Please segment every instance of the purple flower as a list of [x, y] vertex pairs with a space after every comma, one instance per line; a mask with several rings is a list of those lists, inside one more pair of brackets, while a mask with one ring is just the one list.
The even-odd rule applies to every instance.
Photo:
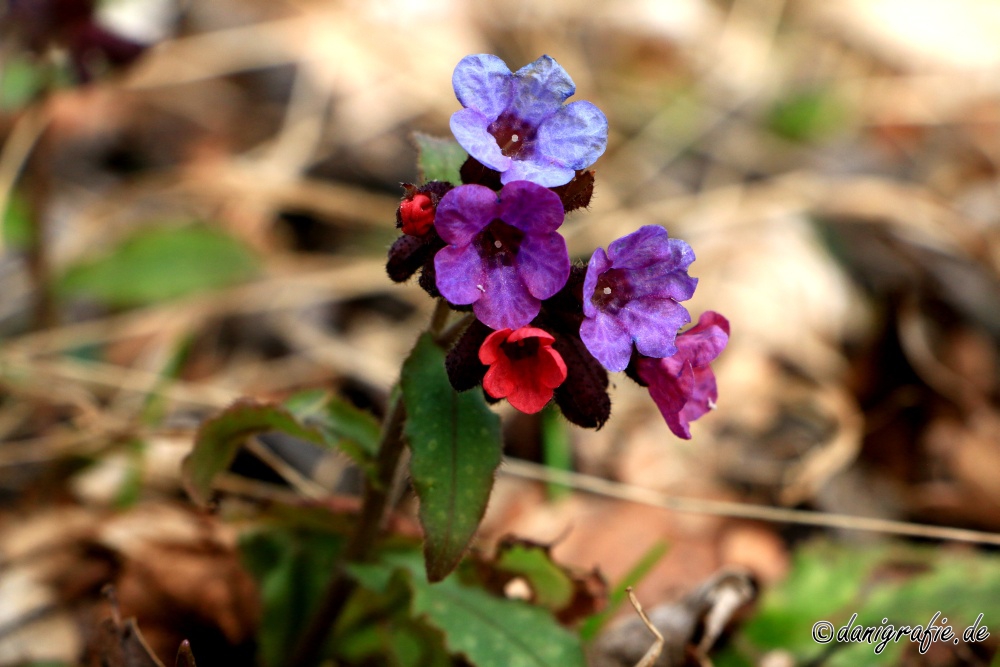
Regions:
[[576, 171], [590, 166], [605, 152], [608, 127], [605, 115], [593, 103], [582, 101], [562, 105], [575, 91], [575, 85], [563, 68], [551, 57], [543, 56], [513, 74], [498, 56], [479, 54], [464, 57], [454, 70], [453, 85], [457, 98], [465, 108], [451, 115], [451, 129], [459, 143], [470, 155], [486, 166], [501, 173], [502, 184], [524, 179], [548, 187], [563, 185], [572, 179]]
[[530, 323], [539, 313], [541, 301], [556, 294], [568, 280], [570, 264], [565, 241], [556, 231], [564, 220], [564, 210], [559, 196], [542, 186], [526, 181], [516, 181], [506, 184], [499, 194], [482, 185], [462, 185], [448, 192], [439, 202], [435, 222], [436, 231], [448, 245], [436, 254], [434, 260], [437, 288], [446, 300], [457, 305], [473, 304], [473, 312], [483, 323], [494, 329], [517, 329]]
[[678, 329], [691, 321], [687, 310], [677, 302], [691, 298], [698, 280], [687, 275], [687, 268], [695, 258], [691, 247], [683, 241], [669, 238], [666, 230], [658, 226], [644, 226], [636, 231], [613, 242], [606, 253], [599, 247], [590, 259], [583, 287], [583, 306], [585, 318], [580, 328], [580, 336], [587, 348], [609, 371], [621, 371], [627, 367], [631, 354], [633, 340], [640, 354], [651, 357], [667, 357], [676, 353], [675, 340]]
[[710, 310], [702, 314], [697, 325], [677, 336], [676, 343], [678, 350], [673, 356], [661, 359], [641, 358], [638, 363], [638, 373], [641, 380], [648, 384], [650, 394], [672, 432], [679, 437], [690, 440], [689, 424], [714, 408], [718, 396], [715, 376], [709, 364], [725, 349], [729, 336], [729, 323], [723, 316]]

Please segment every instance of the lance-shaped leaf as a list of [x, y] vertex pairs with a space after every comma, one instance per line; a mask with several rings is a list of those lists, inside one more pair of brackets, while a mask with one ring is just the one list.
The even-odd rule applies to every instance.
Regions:
[[444, 367], [444, 353], [426, 333], [418, 342], [402, 369], [402, 391], [407, 413], [405, 431], [412, 453], [410, 472], [420, 503], [419, 517], [425, 533], [424, 551], [428, 578], [432, 581], [439, 581], [455, 568], [466, 549], [484, 513], [501, 456], [499, 418], [488, 409], [480, 391], [454, 392]]
[[248, 400], [241, 400], [202, 424], [197, 434], [193, 450], [185, 459], [183, 465], [183, 478], [187, 491], [196, 502], [206, 504], [210, 500], [212, 484], [217, 475], [228, 469], [240, 447], [249, 437], [262, 433], [277, 431], [323, 445], [323, 436], [316, 429], [303, 426], [288, 410], [279, 406]]
[[328, 445], [337, 447], [355, 463], [370, 474], [378, 449], [381, 429], [378, 420], [369, 412], [360, 409], [343, 400], [331, 395], [323, 390], [309, 390], [292, 395], [282, 404], [305, 426], [317, 429], [324, 437]]
[[459, 170], [468, 157], [467, 153], [454, 139], [437, 137], [417, 132], [413, 136], [418, 149], [418, 164], [422, 183], [435, 180], [457, 184], [461, 182]]

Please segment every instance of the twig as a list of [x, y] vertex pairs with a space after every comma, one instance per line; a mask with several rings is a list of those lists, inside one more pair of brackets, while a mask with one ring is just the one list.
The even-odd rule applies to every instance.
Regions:
[[630, 601], [643, 622], [656, 639], [654, 643], [634, 667], [652, 667], [661, 654], [664, 644], [664, 638], [655, 626], [650, 621], [634, 593], [633, 589], [630, 585], [626, 590]]
[[547, 468], [541, 465], [514, 459], [505, 459], [500, 472], [511, 476], [548, 483], [562, 484], [579, 491], [671, 510], [717, 516], [851, 530], [857, 530], [896, 535], [981, 544], [1000, 545], [1000, 534], [950, 527], [942, 527], [891, 520], [766, 506], [736, 502], [681, 497], [578, 473]]

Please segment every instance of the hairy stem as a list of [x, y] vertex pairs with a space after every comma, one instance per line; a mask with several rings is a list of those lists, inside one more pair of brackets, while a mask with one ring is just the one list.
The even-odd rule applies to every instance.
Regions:
[[[311, 667], [317, 664], [326, 643], [344, 606], [357, 586], [347, 572], [346, 564], [363, 561], [370, 557], [372, 549], [379, 535], [390, 499], [394, 496], [392, 488], [405, 446], [403, 427], [405, 420], [405, 407], [398, 386], [391, 394], [391, 404], [385, 418], [373, 477], [366, 483], [361, 511], [355, 532], [341, 554], [325, 593], [288, 664], [291, 667]], [[449, 319], [450, 309], [445, 300], [439, 299], [429, 329], [434, 336], [439, 335]]]

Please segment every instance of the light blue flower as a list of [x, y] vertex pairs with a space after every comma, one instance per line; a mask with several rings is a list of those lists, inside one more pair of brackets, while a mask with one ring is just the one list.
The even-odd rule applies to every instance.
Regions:
[[498, 56], [481, 54], [464, 57], [455, 69], [453, 83], [457, 98], [465, 108], [451, 115], [451, 129], [460, 145], [473, 157], [484, 165], [499, 172], [503, 184], [519, 180], [531, 181], [546, 187], [555, 187], [570, 182], [577, 170], [589, 167], [604, 153], [607, 143], [608, 126], [606, 116], [592, 103], [584, 101], [563, 104], [575, 91], [575, 85], [563, 68], [553, 59], [545, 55], [513, 74]]

